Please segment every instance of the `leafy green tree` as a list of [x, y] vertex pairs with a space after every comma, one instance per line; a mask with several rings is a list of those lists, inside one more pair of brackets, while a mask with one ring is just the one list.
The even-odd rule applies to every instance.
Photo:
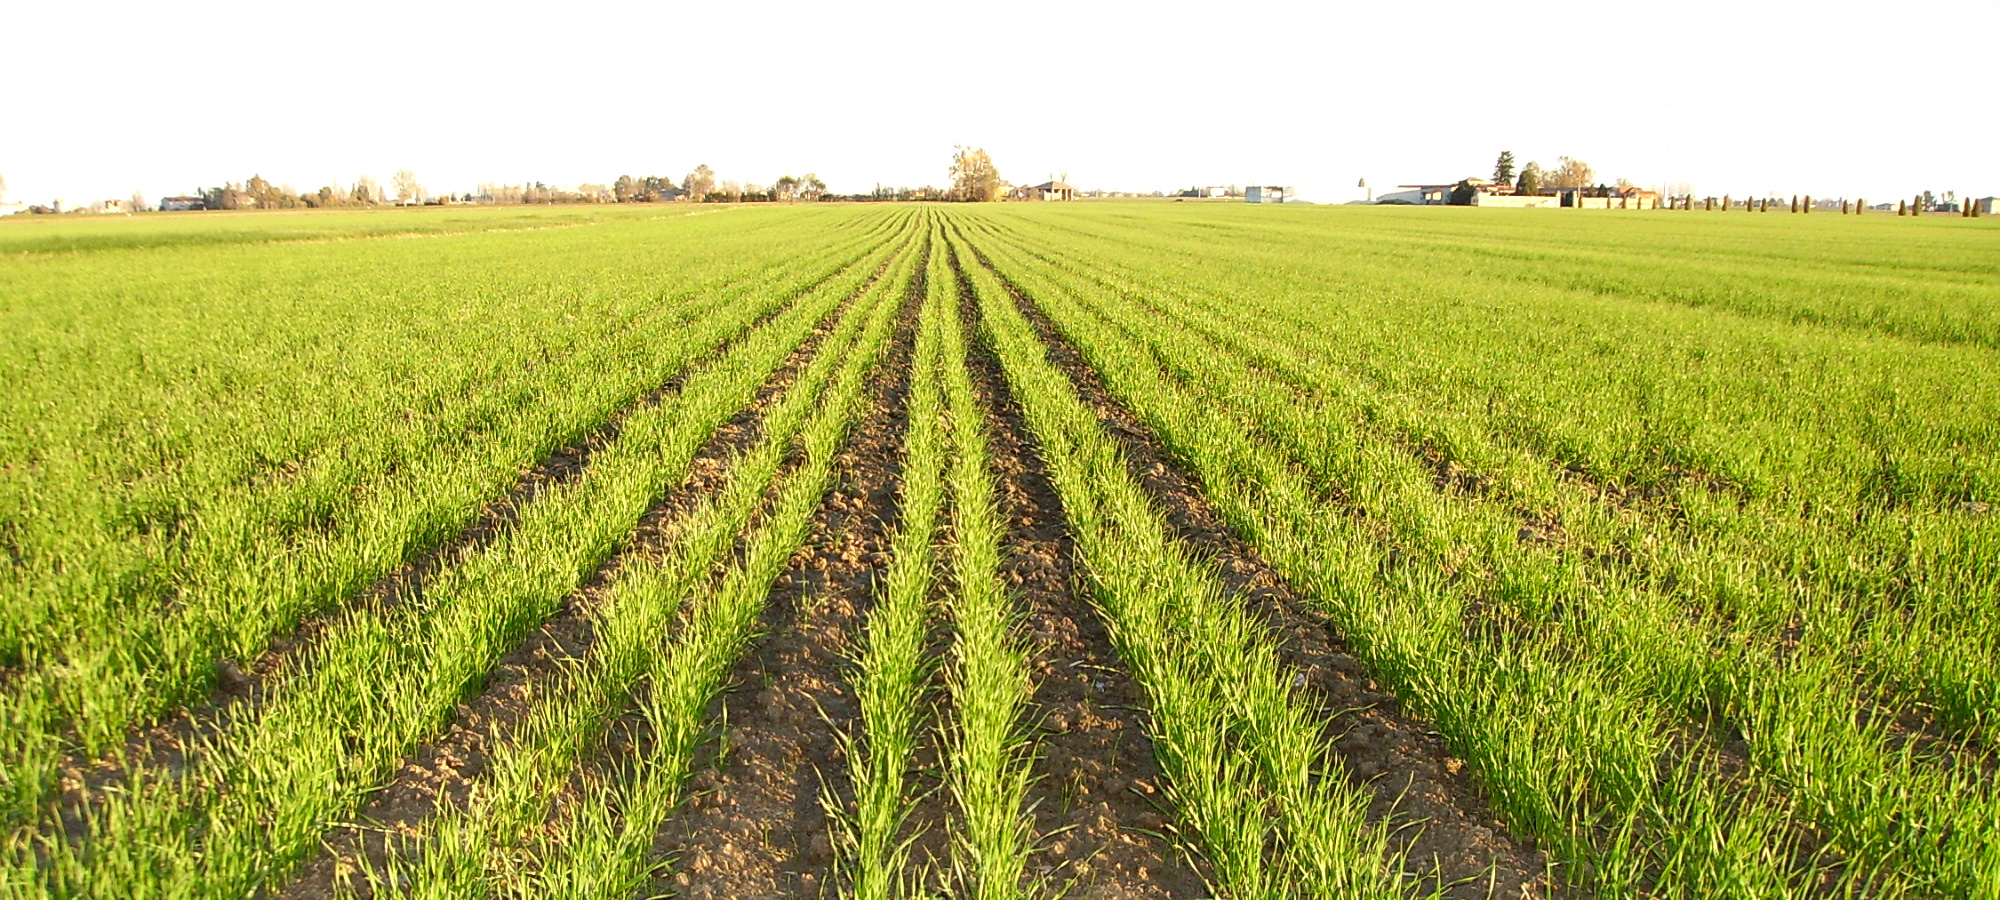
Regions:
[[1493, 173], [1493, 180], [1496, 184], [1505, 185], [1511, 184], [1515, 181], [1516, 173], [1515, 159], [1510, 150], [1503, 150], [1496, 161]]
[[1531, 195], [1538, 193], [1545, 184], [1545, 174], [1537, 161], [1530, 161], [1523, 166], [1516, 182], [1516, 192], [1520, 194]]

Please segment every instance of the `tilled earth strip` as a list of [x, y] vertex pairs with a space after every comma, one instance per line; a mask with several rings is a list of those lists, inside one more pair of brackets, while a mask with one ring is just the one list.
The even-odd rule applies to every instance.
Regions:
[[710, 720], [726, 723], [718, 744], [708, 745], [690, 783], [688, 804], [668, 821], [655, 844], [656, 855], [668, 858], [670, 872], [654, 890], [688, 898], [787, 898], [831, 895], [835, 842], [822, 797], [849, 804], [839, 772], [848, 764], [835, 734], [850, 730], [859, 710], [843, 674], [867, 612], [875, 578], [887, 565], [890, 527], [896, 518], [899, 464], [918, 300], [905, 299], [887, 357], [870, 377], [870, 411], [854, 431], [837, 464], [841, 478], [815, 515], [812, 535], [774, 586], [759, 626], [761, 637], [735, 667], [728, 682], [736, 687], [712, 704]]

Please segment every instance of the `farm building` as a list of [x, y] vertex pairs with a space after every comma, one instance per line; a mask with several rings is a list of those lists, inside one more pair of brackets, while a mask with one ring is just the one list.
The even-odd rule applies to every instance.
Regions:
[[1042, 184], [1017, 188], [1014, 192], [1014, 199], [1033, 201], [1067, 201], [1075, 199], [1076, 191], [1071, 185], [1058, 181], [1049, 181]]
[[1478, 193], [1492, 193], [1495, 189], [1491, 182], [1477, 178], [1470, 178], [1463, 181], [1445, 184], [1421, 184], [1399, 185], [1399, 190], [1382, 196], [1377, 201], [1384, 203], [1405, 203], [1413, 205], [1451, 205], [1453, 192], [1462, 184], [1469, 185]]
[[1580, 208], [1611, 208], [1656, 209], [1660, 204], [1660, 195], [1656, 192], [1631, 186], [1607, 188], [1600, 185], [1595, 187], [1566, 187], [1547, 189], [1562, 198], [1561, 206]]
[[1980, 215], [1994, 215], [2000, 206], [2000, 197], [1989, 196], [1970, 201], [1975, 212]]
[[1400, 191], [1383, 195], [1377, 202], [1419, 205], [1458, 205], [1519, 208], [1618, 208], [1651, 209], [1660, 207], [1660, 196], [1657, 192], [1631, 187], [1560, 187], [1544, 188], [1533, 194], [1517, 194], [1512, 187], [1479, 178], [1469, 178], [1457, 183], [1402, 185]]
[[207, 207], [203, 198], [196, 196], [177, 196], [162, 198], [158, 208], [162, 211], [183, 211], [202, 210]]
[[1297, 192], [1296, 188], [1281, 186], [1251, 186], [1245, 189], [1244, 195], [1247, 202], [1254, 203], [1283, 203], [1296, 196]]

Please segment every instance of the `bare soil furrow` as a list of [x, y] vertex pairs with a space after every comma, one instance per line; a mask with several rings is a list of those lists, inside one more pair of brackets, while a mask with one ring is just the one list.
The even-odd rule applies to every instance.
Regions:
[[885, 571], [898, 502], [901, 447], [919, 297], [904, 300], [884, 362], [868, 377], [868, 414], [857, 424], [835, 466], [841, 475], [814, 516], [811, 534], [773, 586], [758, 627], [759, 638], [733, 669], [726, 689], [711, 706], [709, 720], [723, 723], [718, 742], [705, 744], [690, 781], [687, 804], [668, 821], [655, 842], [655, 855], [670, 860], [670, 873], [654, 889], [689, 898], [790, 898], [834, 895], [835, 839], [823, 796], [845, 806], [852, 801], [841, 773], [848, 763], [836, 735], [852, 731], [859, 709], [847, 675], [877, 576]]
[[1432, 872], [1431, 882], [1450, 886], [1448, 896], [1534, 897], [1551, 891], [1546, 856], [1527, 842], [1513, 837], [1488, 808], [1475, 781], [1429, 725], [1400, 713], [1398, 701], [1369, 675], [1366, 665], [1347, 651], [1337, 631], [1250, 546], [1231, 532], [1203, 495], [1197, 480], [1180, 467], [1153, 432], [1114, 397], [1099, 376], [1034, 303], [981, 256], [979, 260], [1001, 281], [1048, 349], [1050, 361], [1066, 373], [1084, 401], [1096, 411], [1103, 428], [1123, 443], [1132, 473], [1157, 502], [1179, 537], [1210, 560], [1224, 587], [1271, 627], [1282, 660], [1297, 671], [1301, 687], [1315, 698], [1326, 717], [1326, 734], [1349, 774], [1373, 792], [1370, 817], [1395, 829], [1395, 846], [1407, 853], [1413, 869]]
[[981, 337], [969, 284], [960, 273], [959, 287], [975, 395], [987, 415], [987, 432], [1005, 529], [1001, 575], [1023, 612], [1036, 687], [1032, 700], [1036, 717], [1034, 778], [1028, 798], [1039, 843], [1030, 863], [1034, 872], [1079, 898], [1207, 897], [1205, 877], [1173, 841], [1175, 812], [1164, 790], [1145, 719], [1143, 693], [1122, 667], [1098, 613], [1077, 589], [1076, 550], [1061, 502], [995, 356]]
[[797, 380], [835, 326], [867, 289], [865, 285], [817, 325], [814, 331], [760, 387], [753, 401], [721, 427], [695, 455], [688, 479], [653, 503], [624, 547], [608, 559], [542, 628], [502, 658], [478, 694], [461, 703], [444, 735], [407, 757], [390, 783], [372, 798], [352, 822], [339, 827], [326, 837], [327, 852], [312, 859], [298, 878], [275, 895], [300, 900], [344, 896], [343, 890], [365, 897], [373, 893], [364, 871], [380, 871], [391, 855], [409, 852], [423, 822], [436, 814], [441, 803], [464, 804], [492, 749], [526, 717], [567, 668], [582, 660], [595, 641], [594, 611], [618, 570], [630, 560], [656, 558], [665, 553], [678, 533], [678, 525], [703, 498], [722, 491], [731, 474], [730, 462], [763, 438], [763, 415]]

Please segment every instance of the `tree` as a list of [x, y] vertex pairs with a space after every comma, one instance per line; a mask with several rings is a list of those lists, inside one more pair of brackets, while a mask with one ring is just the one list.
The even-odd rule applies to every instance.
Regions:
[[1504, 185], [1513, 183], [1515, 179], [1516, 167], [1514, 157], [1510, 150], [1503, 150], [1497, 159], [1494, 168], [1492, 180], [1497, 184]]
[[397, 170], [392, 179], [392, 183], [398, 202], [406, 202], [422, 199], [423, 189], [414, 172], [407, 169]]
[[623, 203], [632, 201], [638, 196], [639, 188], [634, 179], [628, 175], [622, 175], [617, 178], [612, 187], [612, 191], [616, 202]]
[[952, 179], [951, 199], [968, 202], [989, 202], [998, 199], [1000, 177], [987, 151], [956, 144], [950, 171]]
[[351, 192], [355, 203], [365, 205], [381, 202], [383, 198], [383, 191], [379, 184], [370, 175], [364, 174], [359, 176]]
[[1558, 159], [1556, 168], [1545, 175], [1544, 185], [1553, 187], [1582, 188], [1591, 186], [1594, 181], [1594, 173], [1591, 167], [1585, 162], [1565, 156]]
[[827, 188], [826, 183], [815, 174], [810, 172], [802, 177], [801, 184], [804, 197], [812, 201], [818, 201], [825, 195]]
[[135, 189], [132, 193], [130, 200], [130, 207], [131, 211], [141, 211], [147, 209], [149, 205], [143, 192]]
[[781, 176], [775, 183], [773, 189], [774, 199], [789, 202], [797, 200], [802, 190], [803, 184], [802, 180], [787, 174]]
[[684, 178], [682, 188], [688, 192], [690, 199], [698, 202], [706, 199], [707, 195], [715, 190], [716, 181], [713, 171], [705, 164], [700, 164]]
[[1516, 184], [1516, 190], [1517, 194], [1532, 195], [1538, 193], [1545, 184], [1545, 174], [1537, 161], [1530, 161], [1522, 168]]

